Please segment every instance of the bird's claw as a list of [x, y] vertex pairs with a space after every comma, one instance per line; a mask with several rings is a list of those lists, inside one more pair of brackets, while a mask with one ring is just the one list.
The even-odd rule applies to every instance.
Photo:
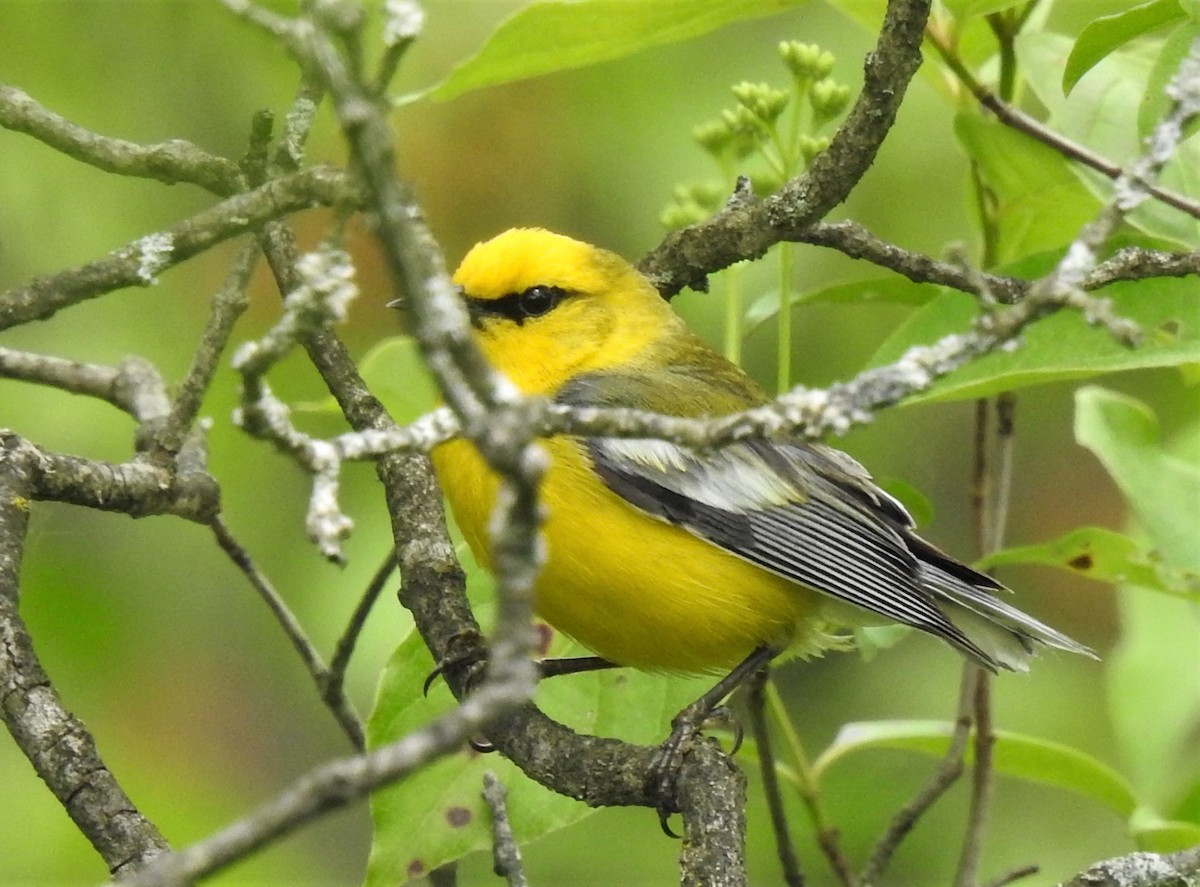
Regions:
[[711, 709], [704, 705], [693, 704], [679, 713], [672, 721], [672, 732], [653, 754], [647, 772], [646, 791], [657, 800], [656, 809], [662, 831], [669, 837], [678, 839], [683, 837], [670, 828], [669, 817], [678, 811], [675, 801], [677, 776], [684, 757], [697, 736], [707, 729], [715, 727], [727, 728], [733, 732], [734, 740], [729, 754], [735, 754], [741, 747], [744, 731], [728, 707], [720, 706]]
[[460, 669], [468, 669], [465, 680], [465, 685], [468, 692], [478, 680], [486, 666], [488, 654], [483, 644], [483, 637], [478, 631], [468, 630], [457, 634], [450, 640], [448, 652], [436, 663], [434, 669], [426, 676], [422, 688], [422, 695], [427, 696], [434, 682], [440, 677], [445, 677], [449, 672]]

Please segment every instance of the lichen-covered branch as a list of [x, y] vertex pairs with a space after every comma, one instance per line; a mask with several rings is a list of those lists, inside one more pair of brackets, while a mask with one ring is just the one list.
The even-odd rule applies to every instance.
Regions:
[[96, 744], [84, 724], [66, 708], [36, 656], [33, 643], [18, 610], [20, 572], [31, 503], [36, 496], [45, 467], [37, 450], [13, 437], [0, 437], [0, 709], [7, 729], [25, 756], [114, 874], [135, 870], [168, 849], [162, 835], [138, 810], [99, 755]]
[[931, 0], [889, 0], [879, 41], [865, 61], [863, 91], [826, 150], [817, 155], [808, 171], [785, 184], [777, 193], [765, 199], [738, 201], [706, 220], [670, 234], [637, 265], [668, 299], [685, 287], [704, 289], [707, 275], [745, 259], [759, 258], [778, 241], [790, 239], [844, 200], [869, 167], [889, 130], [908, 86], [921, 61], [922, 38]]
[[211, 154], [181, 138], [153, 145], [143, 145], [94, 133], [46, 108], [20, 89], [0, 83], [0, 126], [26, 134], [75, 159], [109, 173], [159, 180], [167, 184], [192, 183], [223, 197], [241, 190], [242, 178], [238, 165], [225, 158]]
[[225, 240], [256, 229], [269, 220], [315, 206], [354, 203], [359, 197], [344, 172], [322, 166], [274, 179], [254, 190], [233, 196], [164, 231], [149, 234], [108, 254], [104, 258], [55, 274], [38, 277], [23, 286], [0, 294], [0, 330], [48, 317], [69, 306], [123, 287], [152, 285], [161, 272]]

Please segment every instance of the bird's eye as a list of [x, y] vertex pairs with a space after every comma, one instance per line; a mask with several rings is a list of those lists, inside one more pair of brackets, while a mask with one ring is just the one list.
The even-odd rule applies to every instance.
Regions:
[[529, 318], [541, 316], [547, 313], [559, 304], [566, 295], [565, 291], [559, 287], [543, 285], [535, 285], [522, 292], [519, 297], [519, 304], [521, 312], [524, 316]]

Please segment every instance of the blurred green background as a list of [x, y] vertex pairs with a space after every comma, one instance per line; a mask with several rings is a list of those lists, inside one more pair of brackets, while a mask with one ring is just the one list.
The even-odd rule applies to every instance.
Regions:
[[[139, 520], [42, 503], [35, 507], [24, 567], [22, 609], [44, 664], [65, 702], [94, 732], [105, 760], [144, 812], [178, 848], [241, 815], [320, 761], [351, 751], [268, 612], [200, 528], [169, 517]], [[783, 38], [817, 42], [837, 55], [836, 77], [857, 86], [873, 36], [816, 1], [789, 12], [611, 63], [473, 93], [445, 104], [413, 103], [396, 113], [401, 172], [412, 183], [452, 265], [473, 242], [515, 225], [544, 225], [638, 258], [662, 238], [657, 218], [675, 183], [711, 176], [689, 132], [730, 103], [729, 85], [740, 80], [782, 80], [774, 46]], [[81, 126], [142, 143], [181, 137], [235, 159], [243, 152], [254, 110], [285, 112], [296, 88], [296, 70], [274, 41], [202, 0], [0, 0], [0, 77]], [[225, 369], [203, 410], [213, 418], [212, 468], [222, 484], [227, 519], [327, 654], [391, 538], [370, 467], [350, 468], [344, 498], [357, 524], [345, 570], [324, 563], [303, 536], [307, 481], [295, 467], [230, 426], [235, 381]], [[197, 189], [105, 175], [12, 132], [0, 132], [0, 290], [101, 255], [213, 203]], [[966, 168], [952, 131], [953, 115], [928, 78], [918, 77], [874, 168], [835, 218], [853, 217], [887, 240], [939, 256], [954, 241], [973, 246]], [[155, 286], [117, 292], [0, 336], [0, 345], [102, 363], [144, 354], [172, 381], [180, 379], [233, 249], [229, 244], [164, 274]], [[948, 718], [955, 704], [959, 659], [932, 642], [912, 638], [868, 664], [850, 655], [787, 668], [780, 678], [811, 748], [821, 748], [848, 719]], [[1072, 443], [1070, 388], [1052, 385], [1021, 394], [1010, 542], [1037, 542], [1080, 524], [1123, 525], [1122, 506], [1100, 465]], [[882, 478], [901, 477], [924, 491], [937, 510], [927, 534], [954, 553], [971, 554], [967, 505], [973, 408], [961, 404], [893, 410], [839, 442]], [[1121, 821], [1101, 808], [1060, 792], [1001, 779], [984, 864], [985, 876], [1037, 861], [1048, 884], [1100, 858], [1132, 850]], [[104, 867], [10, 741], [0, 739], [0, 884], [76, 884], [103, 880]], [[661, 836], [649, 810], [609, 810], [525, 849], [534, 884], [674, 883], [678, 844]], [[1047, 655], [1029, 676], [1004, 676], [996, 682], [998, 725], [1072, 744], [1119, 765], [1104, 712], [1101, 664]], [[221, 884], [355, 884], [361, 878], [371, 836], [366, 807], [361, 804], [320, 821], [214, 880]], [[60, 393], [0, 380], [0, 423], [48, 448], [120, 461], [130, 454], [132, 423], [106, 406]], [[899, 306], [823, 306], [797, 310], [796, 381], [819, 386], [853, 374], [906, 313]], [[828, 801], [856, 859], [930, 769], [925, 759], [885, 753], [855, 759], [830, 777]], [[1110, 590], [1041, 570], [1011, 570], [1001, 578], [1019, 589], [1020, 605], [1104, 653], [1117, 632]], [[470, 52], [515, 4], [443, 0], [427, 3], [427, 28], [402, 69], [400, 89], [428, 86]], [[889, 884], [945, 883], [956, 852], [967, 795], [960, 789], [925, 818], [899, 854]], [[375, 251], [360, 230], [353, 242], [363, 293], [342, 333], [356, 354], [399, 328]], [[349, 689], [363, 714], [370, 710], [377, 674], [408, 619], [390, 594], [377, 606], [351, 671]], [[1114, 383], [1154, 404], [1167, 423], [1183, 414], [1187, 393], [1167, 371], [1127, 377]], [[848, 260], [813, 247], [796, 253], [800, 289], [860, 273]], [[757, 795], [750, 814], [752, 883], [777, 884], [769, 827]], [[277, 314], [278, 297], [261, 271], [235, 342], [259, 335]], [[271, 376], [278, 394], [294, 401], [322, 395], [312, 372], [292, 359]], [[720, 305], [690, 291], [675, 302], [698, 328], [719, 342]], [[339, 164], [345, 155], [325, 110], [312, 140], [310, 158]], [[773, 365], [773, 332], [764, 327], [747, 341], [747, 363], [767, 378]], [[328, 215], [312, 211], [295, 220], [304, 244], [320, 239]], [[481, 855], [463, 863], [464, 883], [494, 883]], [[815, 885], [830, 879], [807, 837], [803, 849]], [[1126, 6], [1116, 1], [1090, 3], [1093, 14]], [[1061, 17], [1051, 22], [1072, 34], [1080, 22]]]

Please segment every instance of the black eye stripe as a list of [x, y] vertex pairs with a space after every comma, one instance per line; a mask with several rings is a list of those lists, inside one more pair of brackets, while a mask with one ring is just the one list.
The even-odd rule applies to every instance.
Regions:
[[478, 320], [488, 316], [505, 318], [522, 325], [528, 319], [545, 315], [551, 311], [570, 294], [561, 287], [546, 285], [536, 285], [520, 292], [507, 294], [495, 299], [467, 298], [468, 309], [473, 319]]

